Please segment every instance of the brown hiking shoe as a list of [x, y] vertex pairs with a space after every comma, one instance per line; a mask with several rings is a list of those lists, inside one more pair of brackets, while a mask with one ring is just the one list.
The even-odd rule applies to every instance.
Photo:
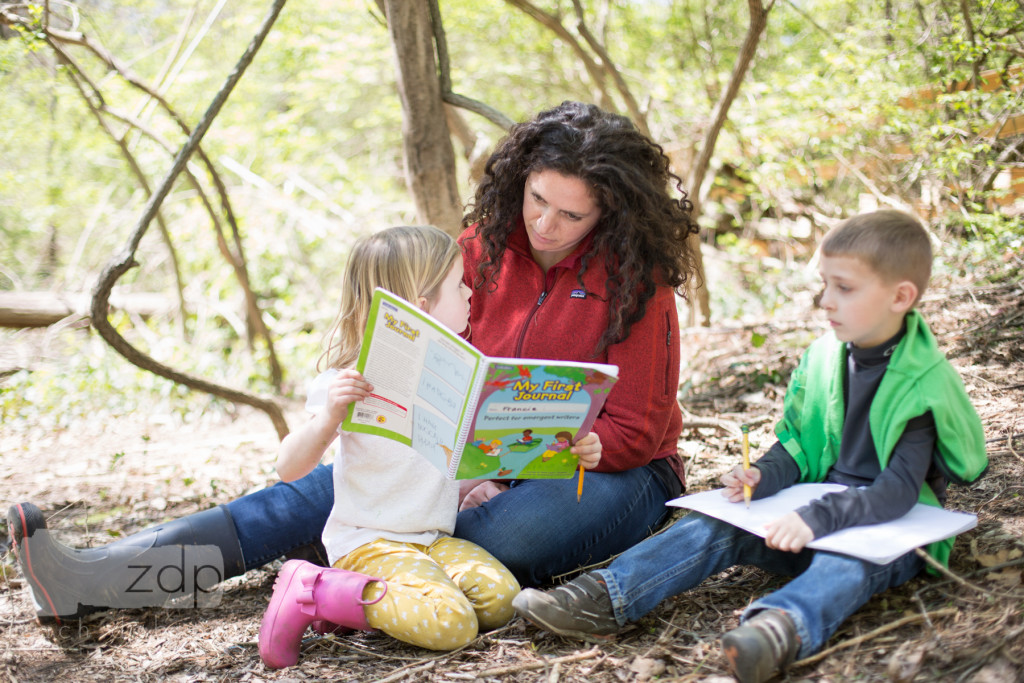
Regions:
[[589, 573], [580, 576], [566, 584], [545, 592], [528, 588], [521, 591], [513, 600], [512, 605], [518, 614], [535, 625], [558, 635], [589, 640], [607, 640], [620, 630], [613, 611], [611, 600], [604, 581], [594, 574]]
[[795, 626], [790, 616], [781, 610], [769, 609], [757, 613], [737, 628], [722, 636], [722, 650], [729, 667], [740, 683], [763, 683], [794, 661], [800, 645]]

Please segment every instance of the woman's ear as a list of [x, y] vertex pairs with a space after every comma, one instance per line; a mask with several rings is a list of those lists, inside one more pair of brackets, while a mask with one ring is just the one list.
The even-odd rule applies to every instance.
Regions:
[[915, 303], [918, 297], [918, 288], [914, 283], [908, 280], [904, 280], [896, 283], [892, 307], [893, 311], [897, 313], [905, 313], [911, 309]]

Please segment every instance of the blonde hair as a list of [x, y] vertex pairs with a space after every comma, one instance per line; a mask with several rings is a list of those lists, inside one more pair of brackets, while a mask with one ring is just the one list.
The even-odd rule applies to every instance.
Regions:
[[891, 283], [907, 280], [916, 285], [918, 294], [915, 305], [925, 291], [930, 278], [932, 262], [932, 251], [930, 239], [922, 224], [914, 217], [906, 213], [894, 210], [881, 210], [851, 217], [832, 229], [824, 238], [821, 244], [821, 253], [826, 256], [846, 256], [858, 258], [886, 282]]
[[341, 369], [353, 365], [357, 359], [375, 287], [381, 287], [415, 304], [420, 296], [432, 303], [456, 260], [461, 257], [461, 250], [453, 237], [433, 226], [399, 226], [386, 229], [361, 239], [353, 246], [344, 272], [340, 310], [325, 340], [326, 349], [317, 362], [318, 371], [324, 363], [327, 368]]

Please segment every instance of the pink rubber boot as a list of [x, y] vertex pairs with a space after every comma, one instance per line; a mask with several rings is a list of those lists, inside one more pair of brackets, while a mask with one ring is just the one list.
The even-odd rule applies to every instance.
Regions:
[[[316, 621], [330, 622], [319, 626], [326, 631], [332, 625], [353, 629], [371, 630], [362, 607], [378, 602], [386, 594], [387, 586], [384, 580], [345, 570], [321, 567], [302, 560], [288, 560], [282, 567], [275, 582], [273, 595], [263, 618], [259, 635], [259, 650], [261, 658], [267, 667], [276, 669], [296, 665], [303, 634], [310, 624]], [[373, 582], [381, 582], [385, 591], [375, 600], [365, 602], [362, 598], [363, 588]]]

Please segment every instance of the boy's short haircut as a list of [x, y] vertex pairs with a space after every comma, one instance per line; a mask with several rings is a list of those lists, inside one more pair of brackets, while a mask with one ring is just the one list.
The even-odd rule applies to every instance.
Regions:
[[918, 286], [918, 301], [927, 287], [931, 272], [932, 250], [929, 236], [920, 222], [909, 214], [894, 210], [881, 210], [850, 217], [828, 232], [821, 244], [821, 253], [825, 256], [846, 256], [859, 258], [885, 281], [891, 283], [907, 280]]

